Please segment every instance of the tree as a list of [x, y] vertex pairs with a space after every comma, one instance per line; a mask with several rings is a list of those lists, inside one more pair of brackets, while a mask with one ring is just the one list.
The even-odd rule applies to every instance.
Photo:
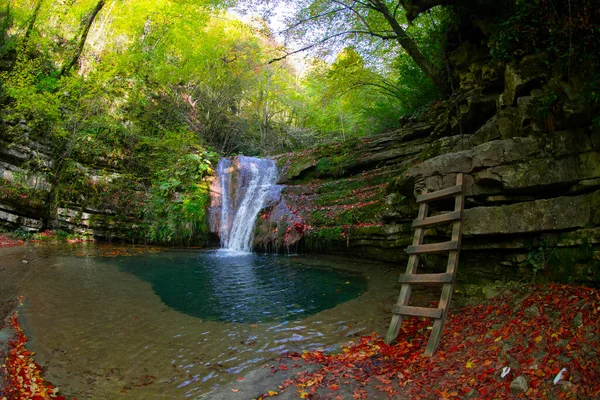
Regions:
[[79, 40], [73, 53], [69, 61], [65, 64], [61, 70], [60, 75], [65, 75], [77, 64], [82, 53], [89, 33], [91, 27], [100, 11], [101, 11], [105, 4], [105, 0], [100, 0], [96, 5], [89, 15], [85, 18], [82, 24], [82, 32], [80, 36]]
[[301, 48], [288, 52], [284, 56], [274, 59], [279, 60], [295, 53], [322, 46], [326, 44], [345, 47], [349, 44], [360, 45], [360, 40], [371, 39], [396, 42], [412, 58], [427, 77], [439, 88], [443, 91], [448, 91], [450, 86], [443, 68], [424, 54], [414, 39], [408, 35], [404, 26], [406, 22], [401, 4], [397, 1], [383, 0], [304, 0], [296, 6], [298, 11], [294, 17], [288, 20], [288, 27], [284, 32], [297, 40], [302, 44]]
[[513, 11], [516, 1], [514, 0], [399, 0], [405, 10], [407, 19], [410, 23], [421, 14], [435, 7], [451, 5], [466, 10], [475, 15], [485, 18], [504, 16]]

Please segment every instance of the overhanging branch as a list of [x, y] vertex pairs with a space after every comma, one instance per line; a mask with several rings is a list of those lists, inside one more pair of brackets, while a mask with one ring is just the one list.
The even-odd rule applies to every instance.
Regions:
[[337, 33], [326, 37], [322, 39], [317, 42], [313, 43], [299, 49], [288, 52], [284, 55], [270, 60], [268, 63], [271, 64], [275, 62], [283, 60], [290, 56], [294, 54], [300, 53], [311, 49], [323, 44], [328, 41], [344, 35], [361, 34], [373, 36], [385, 40], [393, 40], [398, 38], [395, 34], [386, 34], [375, 32], [355, 30], [350, 31], [346, 31]]

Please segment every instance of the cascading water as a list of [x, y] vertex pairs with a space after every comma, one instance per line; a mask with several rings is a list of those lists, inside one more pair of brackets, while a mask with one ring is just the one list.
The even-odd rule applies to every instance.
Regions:
[[213, 198], [212, 217], [213, 230], [219, 233], [222, 248], [237, 251], [250, 252], [252, 248], [252, 235], [258, 214], [264, 207], [278, 199], [282, 188], [276, 184], [278, 177], [277, 168], [273, 160], [239, 156], [232, 160], [226, 159], [221, 159], [217, 168], [218, 179], [212, 190], [218, 195]]

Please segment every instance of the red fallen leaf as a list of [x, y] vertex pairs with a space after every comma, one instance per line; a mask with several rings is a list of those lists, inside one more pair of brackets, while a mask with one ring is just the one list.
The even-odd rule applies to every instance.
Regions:
[[[585, 344], [599, 349], [600, 323], [597, 317], [600, 304], [600, 291], [569, 285], [551, 285], [546, 287], [530, 286], [521, 289], [522, 301], [517, 309], [509, 297], [493, 299], [482, 305], [463, 308], [448, 320], [440, 348], [431, 359], [422, 356], [422, 352], [428, 337], [427, 329], [431, 322], [408, 318], [403, 324], [398, 342], [392, 346], [387, 346], [376, 336], [365, 336], [344, 349], [340, 354], [327, 355], [319, 352], [311, 352], [301, 355], [306, 362], [323, 364], [322, 370], [284, 384], [300, 386], [307, 382], [311, 384], [311, 392], [321, 386], [328, 387], [355, 381], [360, 385], [370, 385], [371, 389], [382, 391], [381, 398], [388, 397], [389, 385], [376, 383], [391, 378], [403, 389], [397, 397], [410, 398], [453, 397], [477, 394], [485, 398], [510, 392], [510, 379], [499, 379], [499, 371], [506, 361], [503, 351], [516, 360], [523, 370], [514, 370], [512, 374], [526, 374], [530, 383], [529, 397], [558, 397], [559, 393], [566, 392], [565, 397], [597, 398], [600, 393], [600, 374], [595, 363], [582, 357], [581, 345]], [[553, 385], [551, 377], [564, 366], [577, 379], [576, 386]], [[591, 343], [580, 330], [570, 328], [571, 322], [580, 311], [587, 330], [595, 335]], [[524, 309], [535, 304], [546, 313], [533, 319], [524, 317]], [[530, 346], [529, 342], [541, 335], [538, 346]], [[497, 337], [501, 337], [502, 345], [493, 344]], [[361, 398], [362, 393], [355, 391], [356, 398]], [[550, 320], [548, 313], [559, 316]], [[565, 361], [557, 362], [559, 354]], [[469, 360], [472, 368], [465, 368]], [[423, 384], [433, 380], [434, 384]], [[537, 370], [529, 369], [537, 365]]]
[[[23, 331], [18, 321], [18, 315], [15, 311], [8, 319], [8, 325], [14, 331], [14, 336], [9, 339], [8, 346], [8, 353], [1, 367], [2, 371], [5, 376], [5, 386], [3, 399], [10, 400], [21, 400], [30, 399], [39, 400], [64, 399], [64, 396], [57, 396], [53, 385], [46, 381], [41, 376], [41, 369], [39, 365], [35, 363], [32, 357], [34, 353], [26, 349], [25, 345], [28, 340]], [[22, 295], [20, 299], [22, 302]]]

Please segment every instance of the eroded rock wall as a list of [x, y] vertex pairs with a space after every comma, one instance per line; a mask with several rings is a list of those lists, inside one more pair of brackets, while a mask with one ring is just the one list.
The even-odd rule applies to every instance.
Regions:
[[[105, 239], [115, 238], [126, 239], [135, 227], [117, 217], [107, 204], [98, 204], [95, 208], [86, 196], [76, 196], [70, 201], [66, 199], [57, 199], [53, 194], [54, 185], [51, 181], [51, 172], [56, 163], [52, 156], [52, 152], [48, 144], [33, 140], [27, 140], [25, 144], [10, 144], [0, 139], [0, 227], [11, 230], [18, 229], [30, 232], [37, 232], [44, 229], [59, 229]], [[120, 175], [116, 172], [78, 165], [79, 180], [89, 185], [88, 195], [95, 191], [102, 191], [102, 184], [118, 179]]]
[[[401, 120], [402, 128], [397, 131], [348, 143], [278, 157], [282, 172], [283, 193], [291, 213], [300, 217], [304, 224], [291, 226], [264, 218], [257, 226], [257, 248], [269, 243], [316, 251], [334, 251], [398, 262], [400, 269], [407, 258], [405, 248], [412, 240], [411, 222], [416, 216], [415, 196], [425, 191], [433, 191], [453, 185], [457, 173], [465, 173], [466, 193], [461, 270], [472, 278], [499, 279], [509, 276], [528, 278], [534, 273], [554, 279], [600, 285], [600, 127], [594, 120], [597, 111], [584, 101], [574, 85], [551, 70], [544, 54], [526, 56], [507, 65], [498, 65], [485, 58], [469, 55], [475, 48], [466, 43], [450, 58], [459, 76], [460, 88], [450, 100], [431, 109], [419, 118]], [[448, 233], [444, 228], [426, 232], [432, 240], [443, 240]], [[547, 93], [560, 92], [560, 101], [545, 109]], [[425, 257], [424, 268], [433, 268], [437, 259]], [[296, 230], [294, 240], [274, 240]], [[432, 213], [443, 211], [447, 204], [432, 207]]]

